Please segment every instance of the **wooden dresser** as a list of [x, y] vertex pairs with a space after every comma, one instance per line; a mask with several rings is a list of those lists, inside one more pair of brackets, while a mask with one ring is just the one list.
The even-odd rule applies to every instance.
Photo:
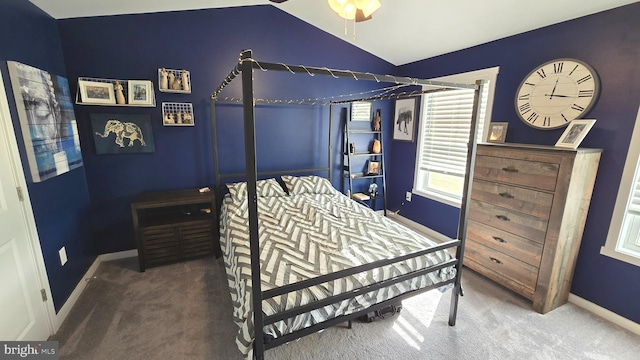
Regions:
[[464, 265], [533, 301], [533, 309], [538, 312], [545, 313], [565, 303], [568, 298], [576, 259], [579, 249], [601, 153], [601, 149], [563, 149], [554, 147], [519, 144], [479, 144], [477, 150], [469, 214]]
[[217, 232], [217, 221], [214, 192], [200, 193], [198, 189], [186, 189], [160, 192], [150, 192], [141, 194], [136, 197], [131, 205], [133, 221], [137, 242], [140, 271], [144, 271], [148, 267], [160, 264], [185, 260], [191, 258], [213, 254], [219, 258], [220, 247]]

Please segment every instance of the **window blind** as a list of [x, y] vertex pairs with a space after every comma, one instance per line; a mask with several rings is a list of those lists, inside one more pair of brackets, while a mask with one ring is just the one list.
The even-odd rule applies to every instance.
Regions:
[[631, 214], [640, 216], [640, 168], [640, 160], [636, 168], [636, 173], [634, 179], [634, 185], [632, 193], [629, 202], [628, 212]]
[[[419, 170], [428, 171], [459, 176], [465, 176], [467, 150], [467, 146], [473, 109], [474, 91], [465, 89], [442, 91], [425, 95], [423, 118], [423, 124], [420, 154], [419, 159]], [[478, 119], [478, 141], [482, 141], [483, 126], [489, 87], [488, 83], [483, 88], [483, 92], [481, 96], [481, 107]]]

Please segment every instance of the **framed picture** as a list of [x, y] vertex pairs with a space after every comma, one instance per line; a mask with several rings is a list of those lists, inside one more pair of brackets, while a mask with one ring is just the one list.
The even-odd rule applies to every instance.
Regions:
[[90, 114], [91, 123], [96, 152], [98, 154], [115, 154], [138, 153], [151, 153], [155, 152], [155, 146], [154, 142], [150, 115], [114, 114]]
[[150, 105], [153, 103], [152, 86], [151, 81], [143, 80], [128, 80], [128, 103], [132, 105]]
[[7, 63], [14, 95], [32, 181], [38, 183], [57, 176], [83, 166], [78, 129], [69, 87], [67, 79], [18, 62], [8, 61]]
[[368, 161], [367, 171], [367, 175], [379, 175], [380, 171], [380, 162], [378, 161]]
[[575, 120], [571, 121], [559, 139], [555, 146], [560, 147], [573, 148], [573, 149], [577, 148], [582, 141], [593, 126], [596, 121], [595, 119], [591, 120]]
[[365, 101], [358, 101], [351, 103], [351, 121], [364, 121], [368, 122], [372, 120], [371, 119], [372, 103]]
[[508, 122], [491, 122], [489, 126], [487, 138], [486, 142], [493, 143], [504, 143], [505, 141], [508, 126]]
[[79, 80], [78, 83], [83, 103], [108, 104], [115, 104], [114, 87], [113, 83], [101, 82], [96, 82], [81, 80]]
[[416, 98], [411, 98], [407, 99], [396, 100], [395, 109], [393, 139], [396, 140], [414, 142], [414, 131], [416, 119]]

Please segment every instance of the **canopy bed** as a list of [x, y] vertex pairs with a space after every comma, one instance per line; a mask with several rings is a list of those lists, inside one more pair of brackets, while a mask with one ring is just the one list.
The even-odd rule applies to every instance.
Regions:
[[[381, 309], [404, 298], [435, 288], [453, 287], [448, 325], [455, 326], [457, 313], [458, 297], [462, 295], [461, 274], [468, 209], [467, 203], [475, 156], [476, 116], [483, 83], [457, 84], [385, 75], [256, 61], [249, 49], [240, 54], [239, 62], [211, 95], [211, 109], [214, 163], [216, 185], [221, 186], [227, 178], [242, 176], [247, 182], [227, 184], [228, 194], [221, 200], [220, 225], [220, 240], [234, 308], [234, 318], [240, 327], [237, 344], [245, 356], [263, 360], [265, 350], [343, 322], [348, 322], [369, 312]], [[331, 180], [333, 143], [329, 135], [327, 167], [258, 173], [256, 160], [255, 103], [315, 105], [345, 104], [354, 101], [414, 97], [427, 92], [461, 88], [475, 90], [475, 100], [468, 151], [467, 170], [457, 240], [438, 243], [395, 223], [347, 197], [333, 188], [330, 181], [317, 176], [292, 176], [288, 175], [326, 171]], [[282, 71], [309, 77], [318, 75], [394, 84], [381, 94], [373, 95], [352, 94], [348, 100], [341, 96], [328, 101], [321, 99], [295, 100], [267, 100], [254, 98], [254, 69], [264, 71]], [[242, 102], [246, 174], [220, 174], [216, 130], [216, 103], [224, 101]], [[240, 74], [242, 83], [242, 98], [222, 98], [219, 93]], [[428, 86], [427, 90], [396, 94], [392, 92], [407, 86]], [[333, 121], [333, 111], [329, 111], [329, 129]], [[279, 182], [271, 177], [283, 174]]]

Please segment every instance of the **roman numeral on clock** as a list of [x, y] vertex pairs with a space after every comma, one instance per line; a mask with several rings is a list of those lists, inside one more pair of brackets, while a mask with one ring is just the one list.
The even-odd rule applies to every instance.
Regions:
[[542, 79], [546, 78], [546, 74], [544, 70], [545, 69], [539, 69], [537, 72], [537, 73]]
[[590, 75], [588, 75], [582, 78], [577, 81], [578, 84], [581, 84], [591, 79], [593, 77]]
[[554, 63], [554, 73], [556, 73], [557, 74], [562, 72], [564, 62]]
[[522, 100], [524, 101], [529, 100], [530, 96], [530, 94], [526, 94], [519, 96], [520, 97], [517, 99]]
[[570, 107], [573, 109], [581, 112], [585, 110], [586, 109], [576, 104], [574, 104]]
[[519, 107], [520, 113], [524, 115], [530, 111], [531, 111], [531, 107], [530, 103], [525, 103]]
[[533, 122], [534, 124], [539, 117], [539, 115], [535, 112], [534, 112], [527, 118], [527, 122], [528, 121], [533, 124]]
[[551, 123], [551, 118], [549, 116], [545, 116], [543, 122], [543, 126], [551, 126], [550, 121]]
[[593, 97], [594, 93], [594, 90], [580, 90], [578, 94], [578, 97]]

